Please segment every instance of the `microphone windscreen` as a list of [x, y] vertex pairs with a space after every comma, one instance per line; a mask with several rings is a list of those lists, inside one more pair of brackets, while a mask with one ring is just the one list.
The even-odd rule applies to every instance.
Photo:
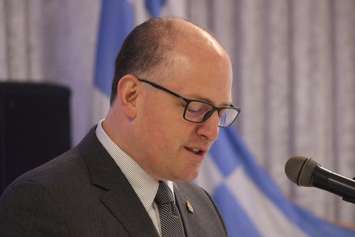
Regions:
[[318, 163], [309, 158], [298, 156], [294, 157], [292, 157], [286, 162], [285, 167], [285, 172], [287, 176], [290, 180], [298, 185], [303, 186], [312, 186], [313, 181], [312, 176], [314, 170], [318, 165]]

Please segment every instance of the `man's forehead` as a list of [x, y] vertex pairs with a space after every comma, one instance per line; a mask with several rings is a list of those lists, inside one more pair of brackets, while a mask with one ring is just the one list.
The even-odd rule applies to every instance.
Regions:
[[189, 99], [195, 99], [207, 102], [216, 106], [228, 106], [232, 104], [232, 85], [231, 80], [216, 78], [189, 78], [191, 79], [181, 77], [175, 80], [174, 79], [167, 81], [165, 81], [164, 85], [175, 91], [185, 97]]

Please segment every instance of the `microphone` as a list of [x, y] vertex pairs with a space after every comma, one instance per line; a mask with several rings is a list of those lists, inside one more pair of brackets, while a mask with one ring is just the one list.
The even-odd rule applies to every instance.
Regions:
[[309, 187], [313, 186], [327, 191], [340, 196], [344, 199], [343, 200], [351, 202], [355, 204], [355, 181], [326, 169], [322, 167], [316, 162], [309, 158], [304, 157], [300, 156], [295, 156], [297, 157], [292, 157], [286, 162], [285, 167], [285, 172], [288, 178], [293, 182], [300, 186], [304, 186]]

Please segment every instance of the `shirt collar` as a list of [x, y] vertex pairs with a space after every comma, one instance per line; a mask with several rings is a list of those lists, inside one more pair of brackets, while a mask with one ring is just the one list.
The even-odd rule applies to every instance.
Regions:
[[[101, 120], [98, 124], [96, 130], [96, 134], [97, 138], [110, 155], [126, 177], [128, 181], [131, 185], [147, 211], [152, 206], [158, 189], [159, 183], [155, 179], [148, 174], [139, 166], [137, 162], [121, 149], [118, 144], [115, 144], [102, 127], [102, 122], [105, 120]], [[173, 182], [170, 181], [166, 181], [167, 184], [174, 194], [173, 186]]]

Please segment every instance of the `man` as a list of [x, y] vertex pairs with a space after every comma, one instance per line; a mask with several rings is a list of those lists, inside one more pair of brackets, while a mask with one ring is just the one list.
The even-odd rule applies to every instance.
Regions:
[[116, 70], [112, 87], [111, 106], [109, 113], [83, 140], [78, 146], [47, 163], [25, 174], [8, 187], [0, 201], [0, 236], [153, 236], [222, 237], [227, 235], [223, 222], [209, 195], [200, 188], [189, 183], [197, 176], [200, 166], [214, 140], [218, 137], [219, 127], [229, 126], [236, 118], [239, 110], [231, 105], [232, 72], [230, 59], [224, 49], [207, 32], [184, 20], [173, 18], [154, 18], [136, 27], [126, 39], [116, 60]]

